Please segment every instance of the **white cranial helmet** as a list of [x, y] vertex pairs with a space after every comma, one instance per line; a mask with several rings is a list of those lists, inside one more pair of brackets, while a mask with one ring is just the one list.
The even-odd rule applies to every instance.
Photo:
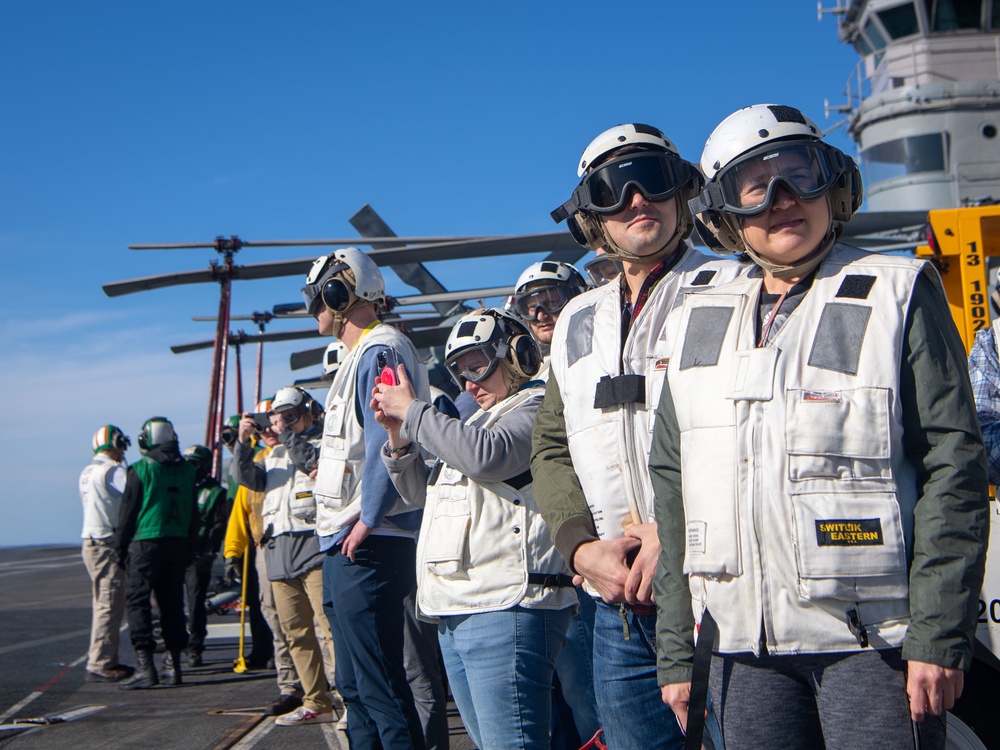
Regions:
[[350, 353], [350, 349], [340, 340], [336, 340], [328, 345], [324, 354], [323, 366], [324, 370], [324, 375], [331, 377], [337, 372]]

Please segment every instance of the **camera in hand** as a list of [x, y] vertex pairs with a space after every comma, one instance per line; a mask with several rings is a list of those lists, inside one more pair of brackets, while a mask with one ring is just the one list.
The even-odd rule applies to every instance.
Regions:
[[268, 413], [253, 413], [249, 415], [253, 420], [255, 424], [255, 430], [258, 432], [271, 428], [272, 426], [270, 417]]

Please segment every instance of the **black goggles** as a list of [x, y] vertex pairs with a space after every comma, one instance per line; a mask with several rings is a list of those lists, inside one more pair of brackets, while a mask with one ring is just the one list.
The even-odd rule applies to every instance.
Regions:
[[446, 362], [446, 366], [453, 379], [463, 388], [466, 381], [477, 383], [489, 377], [496, 369], [498, 362], [487, 350], [495, 351], [495, 344], [488, 343], [478, 347], [464, 350], [457, 356]]
[[540, 310], [552, 315], [557, 315], [574, 295], [570, 293], [570, 289], [565, 284], [556, 284], [530, 290], [514, 299], [514, 312], [523, 319], [530, 321], [536, 319]]
[[766, 144], [750, 152], [742, 158], [726, 166], [691, 204], [692, 211], [699, 212], [709, 209], [747, 217], [759, 215], [771, 207], [779, 185], [799, 199], [810, 201], [821, 197], [847, 169], [846, 158], [842, 152], [823, 143], [811, 141], [799, 142], [791, 141]]
[[334, 275], [350, 268], [347, 264], [339, 261], [332, 257], [316, 259], [306, 279], [306, 286], [301, 289], [306, 306], [308, 314], [314, 316], [319, 310], [319, 303], [325, 302], [324, 295], [326, 285]]
[[602, 214], [616, 214], [624, 208], [634, 186], [649, 202], [659, 202], [671, 198], [697, 175], [692, 165], [673, 155], [665, 152], [636, 152], [613, 159], [595, 169], [585, 176], [574, 192], [570, 200], [551, 213], [557, 223], [579, 210]]

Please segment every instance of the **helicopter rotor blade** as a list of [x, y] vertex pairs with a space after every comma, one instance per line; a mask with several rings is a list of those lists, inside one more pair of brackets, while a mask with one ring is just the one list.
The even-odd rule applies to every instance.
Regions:
[[290, 357], [290, 369], [295, 370], [301, 369], [312, 366], [322, 364], [324, 355], [327, 347], [324, 347], [296, 352], [292, 353]]
[[[403, 282], [425, 294], [443, 293], [447, 290], [426, 268], [421, 262], [393, 264], [391, 268]], [[395, 234], [383, 219], [369, 204], [365, 204], [348, 221], [363, 237], [394, 236]], [[453, 310], [456, 304], [443, 301], [431, 304], [442, 315], [449, 315]], [[406, 244], [400, 241], [400, 246]]]
[[[434, 243], [413, 247], [402, 247], [375, 249], [368, 254], [380, 266], [420, 262], [451, 260], [473, 257], [563, 251], [581, 252], [579, 247], [568, 232], [549, 233]], [[105, 284], [102, 288], [110, 297], [178, 285], [218, 281], [223, 270], [213, 267], [204, 270], [166, 274]], [[250, 280], [300, 275], [305, 276], [315, 258], [306, 258], [233, 266], [231, 279]]]
[[[376, 247], [383, 246], [393, 246], [403, 244], [425, 244], [482, 239], [482, 236], [441, 236], [397, 237], [390, 233], [384, 236], [375, 235], [358, 237], [305, 240], [241, 241], [241, 247], [287, 247], [336, 245], [349, 246], [356, 245]], [[172, 249], [216, 249], [216, 243], [143, 243], [127, 245], [128, 249], [142, 251]]]

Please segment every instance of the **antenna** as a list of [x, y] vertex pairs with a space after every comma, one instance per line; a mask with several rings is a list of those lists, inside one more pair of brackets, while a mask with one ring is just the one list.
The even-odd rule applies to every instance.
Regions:
[[831, 14], [838, 17], [838, 24], [840, 19], [848, 10], [847, 6], [843, 6], [840, 4], [840, 0], [837, 0], [837, 5], [832, 8], [824, 8], [823, 5], [822, 0], [818, 0], [817, 5], [817, 18], [818, 22], [822, 22], [824, 14]]

